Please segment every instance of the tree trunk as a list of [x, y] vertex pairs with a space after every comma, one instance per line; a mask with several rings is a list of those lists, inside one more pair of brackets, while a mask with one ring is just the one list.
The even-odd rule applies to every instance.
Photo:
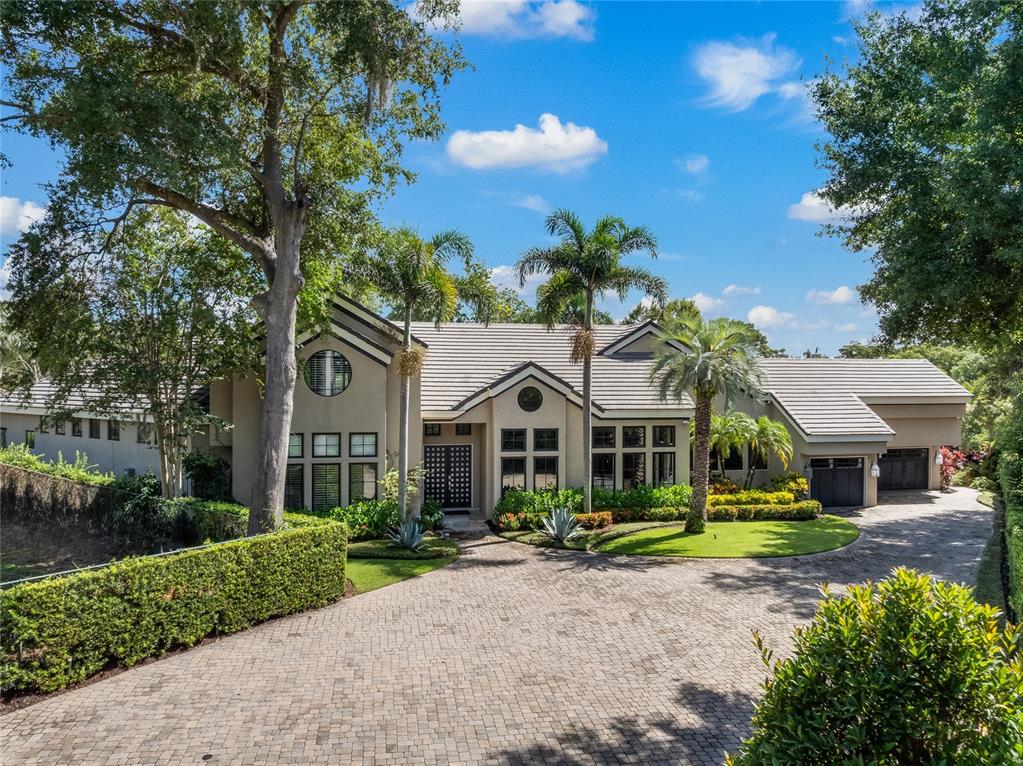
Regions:
[[743, 486], [743, 490], [748, 490], [752, 487], [752, 482], [754, 478], [756, 469], [755, 467], [756, 459], [758, 455], [756, 450], [751, 450], [749, 453], [749, 462], [750, 464], [747, 473], [746, 479]]
[[692, 475], [692, 495], [684, 531], [700, 533], [705, 530], [709, 472], [709, 446], [710, 420], [712, 399], [696, 393], [695, 412], [694, 445]]
[[[407, 507], [408, 501], [408, 467], [410, 400], [410, 379], [402, 373], [401, 378], [399, 422], [398, 490], [399, 518], [403, 521], [407, 521], [409, 516]], [[411, 307], [406, 305], [404, 315], [403, 353], [408, 354], [411, 350]]]
[[[592, 513], [592, 408], [591, 404], [592, 360], [588, 353], [583, 360], [583, 381], [582, 408], [583, 426], [582, 431], [583, 453], [583, 513]], [[593, 296], [592, 291], [587, 291], [584, 318], [584, 327], [587, 333], [592, 331]]]
[[[254, 484], [250, 504], [248, 535], [254, 535], [273, 530], [283, 523], [284, 486], [297, 371], [296, 358], [296, 331], [297, 299], [302, 283], [299, 267], [299, 246], [305, 225], [299, 208], [276, 238], [276, 266], [269, 290], [253, 302], [264, 321], [266, 336], [266, 359], [264, 392]], [[278, 220], [287, 217], [278, 211]]]

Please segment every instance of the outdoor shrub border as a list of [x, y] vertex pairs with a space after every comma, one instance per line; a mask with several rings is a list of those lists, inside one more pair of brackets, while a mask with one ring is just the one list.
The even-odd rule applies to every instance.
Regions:
[[715, 506], [777, 505], [790, 505], [796, 502], [794, 494], [788, 491], [776, 491], [748, 490], [732, 494], [708, 495], [707, 500], [708, 507]]
[[1005, 508], [1005, 521], [1004, 534], [1008, 589], [1007, 600], [1010, 613], [1009, 617], [1017, 621], [1023, 620], [1023, 455], [1012, 452], [1004, 452], [1000, 455], [998, 468], [1003, 500]]
[[326, 605], [344, 595], [348, 531], [344, 525], [328, 522], [171, 554], [127, 559], [99, 569], [17, 585], [0, 592], [0, 649], [4, 665], [0, 671], [0, 687], [5, 695], [23, 692], [51, 692], [83, 680], [107, 667], [130, 667], [148, 657], [157, 656], [173, 648], [192, 645], [209, 636], [233, 633], [268, 619]]
[[[770, 520], [793, 521], [807, 521], [815, 519], [822, 511], [822, 505], [813, 499], [785, 505], [762, 505], [718, 506], [707, 508], [708, 521], [766, 521]], [[631, 509], [625, 508], [599, 509], [588, 516], [611, 520], [607, 523], [590, 527], [585, 514], [577, 514], [576, 517], [585, 528], [601, 528], [611, 523], [658, 522], [673, 522], [684, 521], [688, 513], [688, 507], [659, 507], [647, 509]], [[544, 514], [506, 513], [492, 519], [498, 531], [515, 531], [539, 528]]]

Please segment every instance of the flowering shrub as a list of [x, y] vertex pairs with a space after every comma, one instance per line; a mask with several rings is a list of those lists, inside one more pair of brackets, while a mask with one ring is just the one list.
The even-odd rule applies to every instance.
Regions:
[[741, 488], [736, 482], [726, 477], [714, 477], [709, 481], [708, 492], [710, 495], [731, 494], [739, 492]]
[[599, 529], [607, 527], [612, 524], [612, 512], [604, 511], [602, 512], [595, 512], [587, 514], [576, 514], [575, 518], [584, 529]]
[[940, 467], [940, 489], [945, 490], [950, 489], [955, 474], [965, 466], [967, 458], [965, 453], [957, 449], [949, 447], [941, 447], [940, 451], [943, 461]]

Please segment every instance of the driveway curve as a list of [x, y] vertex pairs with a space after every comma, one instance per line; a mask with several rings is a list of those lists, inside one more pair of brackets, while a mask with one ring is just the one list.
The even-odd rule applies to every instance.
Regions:
[[226, 764], [395, 763], [408, 764], [627, 763], [718, 764], [748, 731], [750, 715], [764, 672], [750, 639], [755, 628], [784, 653], [793, 627], [811, 617], [822, 580], [841, 585], [883, 577], [896, 565], [911, 566], [947, 579], [970, 583], [991, 526], [991, 515], [971, 490], [890, 494], [880, 506], [849, 514], [862, 531], [859, 541], [837, 551], [797, 558], [742, 560], [677, 560], [575, 553], [534, 548], [490, 537], [467, 542], [461, 559], [444, 569], [318, 610], [275, 621], [55, 697], [0, 717], [0, 740], [5, 764]]

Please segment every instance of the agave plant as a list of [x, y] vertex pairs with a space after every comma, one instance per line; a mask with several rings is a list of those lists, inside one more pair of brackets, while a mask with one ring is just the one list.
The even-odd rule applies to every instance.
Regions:
[[581, 528], [574, 514], [569, 508], [563, 506], [552, 509], [547, 517], [543, 517], [543, 534], [552, 540], [561, 543], [565, 543], [581, 535]]
[[389, 532], [390, 540], [390, 545], [411, 550], [416, 550], [423, 542], [423, 531], [418, 520], [413, 517], [399, 524], [395, 530]]

